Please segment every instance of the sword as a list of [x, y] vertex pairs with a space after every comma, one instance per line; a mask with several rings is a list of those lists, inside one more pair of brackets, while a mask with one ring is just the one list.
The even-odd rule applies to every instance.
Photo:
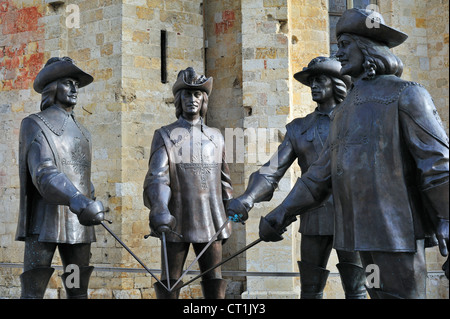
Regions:
[[[169, 273], [168, 260], [167, 245], [166, 236], [166, 232], [169, 232], [177, 236], [181, 239], [183, 239], [182, 235], [177, 233], [168, 227], [163, 227], [161, 232], [160, 230], [161, 235], [162, 247], [163, 251], [163, 255], [165, 266], [167, 281], [167, 286], [169, 288], [165, 288], [169, 291], [171, 291], [170, 278]], [[144, 239], [150, 238], [151, 234], [144, 235]], [[166, 287], [166, 286], [162, 285], [165, 287]]]
[[[246, 251], [259, 243], [265, 239], [259, 238], [243, 248], [231, 256], [220, 262], [214, 266], [210, 268], [184, 284], [178, 288], [174, 289], [176, 290], [180, 289], [188, 285], [198, 279], [204, 275], [217, 268]], [[260, 232], [262, 228], [270, 234], [265, 240], [269, 239], [272, 241], [278, 241], [283, 239], [279, 231], [276, 231], [267, 221], [264, 217], [261, 217], [260, 228]], [[235, 215], [234, 218], [230, 216], [230, 220], [236, 220], [236, 217], [239, 221], [239, 217]], [[289, 224], [293, 221], [291, 220], [285, 224]]]
[[167, 287], [170, 292], [171, 290], [170, 281], [169, 270], [168, 259], [167, 248], [165, 232], [164, 231], [160, 234], [162, 235], [161, 239], [163, 248], [163, 254], [165, 266], [167, 283]]
[[221, 261], [221, 262], [195, 277], [178, 288], [174, 289], [176, 290], [180, 289], [188, 285], [198, 279], [204, 275], [217, 268], [249, 249], [261, 242], [262, 241], [261, 237], [250, 244], [246, 246], [231, 256], [226, 259]]
[[[130, 249], [124, 242], [120, 240], [116, 234], [103, 222], [99, 223], [119, 242], [122, 246], [124, 248], [138, 261], [149, 274], [167, 290], [170, 291], [145, 265]], [[112, 222], [108, 220], [105, 219], [107, 222], [111, 224]]]
[[[230, 218], [225, 221], [225, 222], [216, 233], [209, 241], [207, 244], [185, 271], [183, 273], [176, 282], [173, 286], [174, 287], [178, 286], [177, 285], [181, 280], [189, 271], [193, 265], [197, 262], [209, 247], [216, 239], [221, 233], [226, 226], [228, 225], [231, 220], [231, 216]], [[182, 287], [178, 288], [176, 289], [182, 289], [180, 288]]]

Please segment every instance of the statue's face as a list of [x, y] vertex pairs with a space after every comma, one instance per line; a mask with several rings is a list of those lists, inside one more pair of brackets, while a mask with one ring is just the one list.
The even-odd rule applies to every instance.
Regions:
[[77, 103], [78, 87], [78, 81], [72, 78], [64, 78], [58, 81], [56, 96], [56, 102], [58, 102], [63, 105], [68, 106], [68, 107], [73, 106]]
[[203, 92], [199, 90], [183, 90], [182, 94], [181, 95], [181, 102], [183, 113], [185, 116], [189, 117], [200, 114], [200, 111], [203, 104]]
[[333, 98], [333, 85], [332, 81], [328, 76], [324, 75], [319, 75], [315, 76], [312, 76], [308, 79], [310, 83], [312, 98], [315, 102], [319, 103], [323, 103], [328, 100]]
[[352, 38], [344, 34], [339, 37], [338, 42], [338, 51], [336, 55], [340, 62], [342, 67], [341, 70], [341, 74], [348, 75], [353, 77], [357, 77], [364, 72], [363, 64], [365, 60], [364, 56], [357, 44]]

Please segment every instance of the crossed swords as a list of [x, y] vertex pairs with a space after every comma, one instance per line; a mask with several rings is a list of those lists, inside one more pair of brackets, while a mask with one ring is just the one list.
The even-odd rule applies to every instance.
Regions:
[[[175, 291], [181, 289], [208, 273], [224, 264], [262, 241], [261, 237], [254, 241], [229, 257], [221, 261], [221, 262], [205, 271], [181, 286], [177, 287], [178, 284], [189, 271], [192, 267], [201, 257], [209, 247], [217, 238], [226, 226], [232, 221], [244, 223], [237, 214], [233, 216], [230, 216], [214, 235], [212, 237], [207, 244], [190, 265], [186, 269], [173, 286], [171, 287], [170, 283], [167, 248], [166, 237], [166, 232], [170, 232], [182, 238], [182, 235], [178, 234], [169, 228], [165, 228], [161, 233], [161, 238], [163, 249], [163, 256], [165, 263], [165, 268], [167, 280], [167, 286], [151, 272], [151, 271], [131, 250], [103, 221], [100, 223], [116, 240], [121, 246], [127, 250], [151, 276], [169, 292]], [[151, 235], [145, 235], [144, 238], [147, 238]], [[105, 219], [110, 224], [113, 222]]]

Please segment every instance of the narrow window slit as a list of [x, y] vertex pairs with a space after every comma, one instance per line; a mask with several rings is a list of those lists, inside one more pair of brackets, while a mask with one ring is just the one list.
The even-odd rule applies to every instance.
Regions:
[[167, 84], [167, 53], [166, 49], [167, 45], [167, 33], [165, 30], [161, 30], [161, 82], [165, 84], [166, 82]]

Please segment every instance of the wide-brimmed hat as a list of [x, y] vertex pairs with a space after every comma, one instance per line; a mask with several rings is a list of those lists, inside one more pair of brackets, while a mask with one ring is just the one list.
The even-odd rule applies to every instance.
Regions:
[[203, 75], [197, 75], [195, 71], [192, 67], [188, 67], [187, 69], [183, 70], [178, 73], [177, 80], [173, 86], [172, 90], [174, 95], [178, 91], [182, 89], [196, 90], [200, 90], [206, 92], [208, 96], [211, 94], [213, 82], [213, 78], [211, 77], [207, 78]]
[[295, 74], [294, 73], [294, 78], [306, 86], [310, 86], [309, 77], [315, 75], [326, 75], [338, 78], [342, 80], [346, 85], [349, 89], [351, 82], [351, 77], [340, 73], [341, 68], [341, 64], [336, 58], [332, 57], [324, 57], [320, 56], [313, 59], [308, 65], [308, 66], [303, 68], [303, 70]]
[[369, 38], [385, 44], [390, 48], [396, 47], [405, 41], [408, 37], [408, 35], [400, 31], [386, 25], [382, 15], [378, 12], [370, 10], [353, 8], [345, 11], [337, 22], [336, 29], [336, 35], [338, 38], [341, 34], [346, 33], [355, 34]]
[[46, 85], [52, 82], [62, 78], [69, 77], [76, 79], [79, 83], [78, 87], [80, 88], [88, 85], [93, 82], [93, 77], [79, 68], [74, 64], [73, 60], [67, 57], [60, 58], [54, 57], [49, 59], [43, 69], [39, 72], [34, 81], [33, 86], [34, 90], [39, 93], [42, 93]]

